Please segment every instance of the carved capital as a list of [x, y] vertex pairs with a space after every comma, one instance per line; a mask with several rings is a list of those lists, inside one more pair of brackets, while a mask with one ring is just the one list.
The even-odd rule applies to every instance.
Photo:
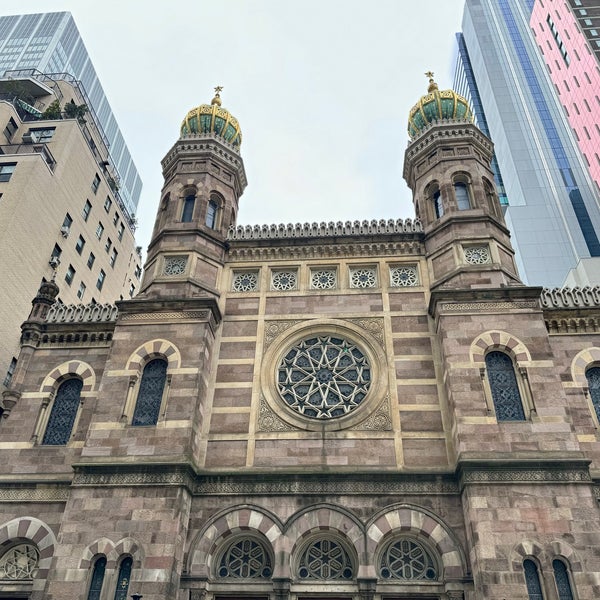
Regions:
[[7, 418], [13, 408], [21, 397], [21, 393], [16, 390], [5, 390], [2, 394], [2, 406], [3, 410], [2, 417]]

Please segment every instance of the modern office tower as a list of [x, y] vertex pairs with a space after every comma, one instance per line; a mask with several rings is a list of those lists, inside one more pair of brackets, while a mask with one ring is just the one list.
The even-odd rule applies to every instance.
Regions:
[[[52, 76], [56, 79], [64, 79], [69, 76], [82, 83], [81, 91], [85, 94], [84, 100], [88, 107], [91, 117], [99, 123], [105, 144], [109, 150], [109, 159], [114, 166], [123, 204], [131, 216], [135, 214], [141, 191], [142, 183], [82, 39], [70, 13], [66, 12], [8, 16], [0, 17], [0, 77], [15, 77], [30, 74], [35, 70]], [[43, 111], [44, 106], [35, 106]]]
[[582, 259], [600, 256], [600, 219], [599, 196], [567, 120], [529, 26], [533, 0], [466, 0], [462, 29], [464, 43], [459, 43], [456, 81], [464, 81], [470, 89], [470, 98], [480, 98], [480, 106], [472, 102], [480, 126], [484, 121], [493, 142], [508, 201], [505, 218], [510, 229], [521, 275], [529, 284], [549, 286], [561, 285], [568, 273]]
[[[135, 243], [133, 219], [123, 203], [115, 180], [117, 176], [110, 160], [101, 129], [82, 107], [87, 97], [81, 83], [38, 74], [34, 77], [0, 79], [0, 257], [0, 371], [5, 385], [10, 383], [18, 354], [21, 321], [28, 315], [30, 303], [42, 281], [55, 278], [61, 289], [59, 300], [66, 305], [95, 302], [88, 315], [92, 323], [102, 312], [102, 304], [131, 296], [137, 292], [141, 271], [141, 257]], [[31, 106], [44, 104], [48, 109], [41, 114]], [[64, 343], [78, 343], [74, 338]]]
[[246, 182], [239, 121], [216, 98], [189, 111], [162, 163], [164, 182], [140, 293], [90, 321], [85, 310], [71, 311], [52, 303], [65, 281], [43, 283], [25, 322], [17, 369], [0, 405], [0, 597], [32, 600], [344, 600], [589, 600], [599, 597], [600, 487], [600, 295], [586, 290], [544, 291], [521, 284], [490, 168], [492, 143], [469, 119], [467, 101], [432, 84], [410, 115], [411, 140], [405, 152], [404, 172], [419, 219], [292, 225], [238, 226], [236, 220]]

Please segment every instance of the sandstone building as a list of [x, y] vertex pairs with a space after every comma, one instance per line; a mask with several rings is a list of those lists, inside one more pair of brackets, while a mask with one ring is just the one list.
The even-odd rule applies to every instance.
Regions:
[[0, 257], [0, 389], [9, 384], [15, 365], [19, 347], [20, 324], [27, 316], [29, 303], [44, 278], [48, 280], [55, 276], [60, 285], [60, 301], [66, 304], [113, 302], [120, 298], [128, 298], [139, 289], [141, 273], [141, 255], [136, 246], [132, 216], [122, 201], [118, 175], [112, 163], [104, 132], [91, 107], [78, 119], [71, 106], [88, 106], [88, 96], [81, 83], [65, 74], [55, 78], [29, 69], [0, 79]]
[[187, 114], [178, 139], [163, 161], [164, 185], [139, 295], [92, 314], [93, 307], [69, 308], [53, 303], [63, 283], [45, 282], [22, 329], [21, 349], [10, 389], [4, 392], [0, 436], [0, 598], [120, 600], [139, 593], [146, 600], [173, 599], [366, 600], [591, 599], [600, 597], [599, 433], [600, 295], [598, 289], [542, 290], [521, 284], [490, 171], [491, 143], [472, 123], [464, 99], [433, 84], [411, 113], [404, 175], [414, 194], [415, 220], [246, 227], [236, 225], [238, 203], [246, 185], [239, 124], [216, 98]]

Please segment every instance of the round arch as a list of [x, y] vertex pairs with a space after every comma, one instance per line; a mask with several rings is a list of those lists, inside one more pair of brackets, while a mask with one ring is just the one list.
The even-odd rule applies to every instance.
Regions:
[[181, 364], [181, 355], [179, 349], [170, 341], [163, 339], [155, 339], [146, 342], [138, 347], [129, 357], [126, 364], [126, 369], [134, 374], [140, 373], [146, 363], [155, 358], [163, 358], [167, 361], [169, 370], [180, 368]]
[[63, 363], [56, 367], [49, 373], [45, 377], [40, 387], [40, 393], [49, 394], [56, 390], [62, 381], [69, 376], [78, 376], [83, 382], [82, 393], [95, 391], [96, 385], [96, 376], [93, 368], [88, 363], [78, 360], [71, 360]]
[[525, 344], [515, 336], [507, 332], [499, 330], [489, 330], [476, 337], [471, 344], [470, 349], [470, 361], [480, 366], [484, 366], [485, 362], [485, 356], [489, 350], [500, 350], [505, 352], [511, 356], [520, 365], [524, 366], [531, 362], [531, 355]]

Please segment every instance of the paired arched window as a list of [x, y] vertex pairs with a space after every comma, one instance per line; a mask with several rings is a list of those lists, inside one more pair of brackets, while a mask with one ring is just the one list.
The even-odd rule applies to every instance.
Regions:
[[133, 426], [154, 425], [157, 423], [166, 381], [167, 367], [167, 361], [161, 358], [157, 358], [147, 363], [143, 371], [132, 421]]
[[596, 416], [600, 423], [600, 367], [590, 367], [585, 374], [587, 379], [589, 392], [592, 403]]
[[524, 571], [529, 600], [544, 600], [542, 590], [537, 564], [532, 559], [527, 559], [523, 561]]
[[132, 557], [126, 557], [120, 563], [116, 589], [114, 596], [114, 600], [127, 600], [133, 562]]
[[87, 600], [100, 600], [106, 568], [107, 561], [106, 557], [101, 556], [95, 561], [93, 569], [89, 588], [87, 598]]
[[525, 420], [525, 415], [522, 401], [514, 366], [512, 359], [508, 355], [503, 352], [497, 351], [492, 351], [485, 356], [486, 371], [496, 415], [497, 421], [520, 421]]
[[76, 378], [72, 378], [67, 380], [60, 385], [56, 394], [51, 410], [46, 429], [42, 442], [43, 445], [66, 445], [70, 438], [80, 402], [80, 396], [83, 385], [83, 380]]
[[554, 559], [552, 563], [556, 586], [559, 600], [573, 600], [574, 598], [572, 589], [566, 564], [562, 560]]
[[193, 215], [196, 197], [192, 192], [184, 197], [182, 211], [181, 222], [191, 222], [193, 218]]

